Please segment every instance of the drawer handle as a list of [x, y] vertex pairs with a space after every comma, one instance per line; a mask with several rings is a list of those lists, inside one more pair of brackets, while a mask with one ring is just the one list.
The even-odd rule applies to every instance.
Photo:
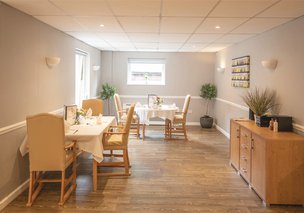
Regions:
[[247, 169], [243, 168], [242, 169], [241, 168], [242, 172], [247, 173]]
[[243, 145], [242, 143], [241, 148], [246, 149], [248, 148], [248, 146], [244, 144]]

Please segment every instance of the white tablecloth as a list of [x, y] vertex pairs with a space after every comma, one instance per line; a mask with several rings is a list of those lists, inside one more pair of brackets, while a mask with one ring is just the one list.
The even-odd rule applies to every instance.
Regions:
[[140, 107], [135, 107], [135, 111], [138, 116], [139, 116], [140, 122], [140, 123], [145, 124], [149, 124], [149, 119], [151, 118], [158, 117], [164, 119], [168, 119], [172, 121], [174, 118], [175, 112], [179, 111], [178, 110], [178, 107], [169, 105], [163, 105], [163, 106], [156, 108], [150, 108], [146, 106]]
[[[94, 159], [98, 162], [101, 162], [103, 159], [103, 149], [102, 140], [103, 132], [105, 132], [108, 127], [112, 125], [116, 125], [116, 120], [114, 116], [103, 116], [101, 124], [97, 124], [96, 125], [94, 121], [87, 122], [88, 124], [75, 125], [71, 126], [69, 130], [65, 133], [65, 138], [68, 142], [72, 140], [77, 141], [77, 145], [80, 150], [85, 151], [92, 154]], [[20, 151], [23, 157], [28, 151], [27, 140], [27, 136], [26, 136], [23, 141], [20, 147]]]

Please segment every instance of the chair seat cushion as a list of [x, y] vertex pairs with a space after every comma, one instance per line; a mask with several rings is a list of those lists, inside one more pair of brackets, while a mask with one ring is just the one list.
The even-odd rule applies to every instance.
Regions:
[[107, 136], [106, 140], [104, 141], [106, 141], [106, 145], [122, 145], [122, 134], [116, 134], [108, 136]]
[[174, 121], [183, 121], [183, 114], [177, 114], [175, 115], [174, 116]]

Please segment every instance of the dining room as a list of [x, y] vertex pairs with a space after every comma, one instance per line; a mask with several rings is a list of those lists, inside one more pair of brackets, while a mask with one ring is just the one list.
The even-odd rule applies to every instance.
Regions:
[[[301, 61], [304, 55], [304, 1], [300, 0], [179, 0], [74, 0], [0, 0], [0, 96], [1, 100], [0, 141], [0, 212], [229, 212], [304, 212], [304, 127], [303, 100], [300, 94], [303, 89], [304, 74]], [[50, 141], [57, 133], [53, 132], [52, 122], [59, 118], [60, 140], [64, 137], [63, 148], [67, 153], [76, 151], [68, 160], [69, 166], [66, 172], [73, 175], [65, 180], [56, 173], [57, 183], [50, 183], [48, 175], [42, 188], [39, 184], [41, 172], [35, 172], [29, 144], [35, 141], [30, 126], [34, 117], [50, 119], [35, 126], [40, 141]], [[260, 114], [244, 97], [272, 92], [277, 102]], [[47, 143], [38, 154], [41, 164], [53, 150], [51, 143]], [[102, 106], [85, 106], [85, 100], [97, 100]], [[205, 118], [211, 119], [211, 128], [202, 127]], [[71, 187], [65, 196], [60, 183]], [[266, 119], [265, 123], [258, 123], [257, 119]], [[55, 162], [58, 157], [44, 163]]]

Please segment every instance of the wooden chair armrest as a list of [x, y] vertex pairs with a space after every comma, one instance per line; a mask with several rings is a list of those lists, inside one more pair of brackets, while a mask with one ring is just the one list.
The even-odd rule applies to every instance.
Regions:
[[122, 132], [104, 132], [105, 137], [107, 135], [117, 135], [126, 134], [126, 132], [124, 131], [120, 131]]
[[74, 149], [74, 148], [76, 144], [73, 140], [72, 142], [68, 144], [65, 146], [65, 150]]

